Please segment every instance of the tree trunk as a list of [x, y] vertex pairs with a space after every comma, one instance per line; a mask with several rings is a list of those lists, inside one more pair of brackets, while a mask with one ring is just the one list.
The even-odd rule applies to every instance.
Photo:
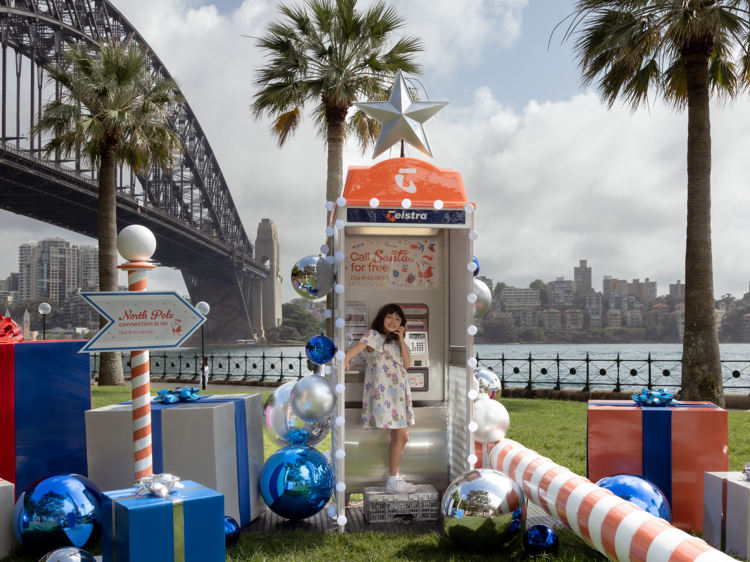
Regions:
[[[115, 153], [116, 141], [108, 142], [103, 148], [99, 172], [98, 229], [99, 259], [99, 283], [100, 291], [117, 291], [118, 285], [117, 253], [116, 194], [116, 166]], [[125, 386], [120, 352], [102, 352], [100, 355], [99, 386]], [[100, 328], [106, 324], [105, 318], [100, 317]]]
[[685, 306], [682, 372], [682, 398], [686, 400], [700, 400], [709, 401], [724, 407], [724, 395], [718, 338], [715, 327], [715, 298], [713, 284], [711, 232], [711, 152], [709, 74], [708, 62], [710, 49], [704, 44], [683, 49], [686, 60], [688, 107], [687, 176], [688, 180], [686, 257], [685, 264]]

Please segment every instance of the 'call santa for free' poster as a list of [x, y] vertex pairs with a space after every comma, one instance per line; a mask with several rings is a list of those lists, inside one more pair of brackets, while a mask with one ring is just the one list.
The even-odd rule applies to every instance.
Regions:
[[346, 238], [346, 259], [345, 263], [347, 287], [408, 288], [412, 287], [424, 289], [440, 287], [441, 249], [437, 237], [395, 237], [389, 238], [379, 237], [353, 236]]

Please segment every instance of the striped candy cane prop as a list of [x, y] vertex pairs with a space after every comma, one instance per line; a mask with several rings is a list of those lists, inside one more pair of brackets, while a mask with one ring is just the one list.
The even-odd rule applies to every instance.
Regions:
[[529, 499], [568, 527], [588, 544], [615, 562], [712, 562], [734, 560], [701, 540], [677, 529], [662, 519], [653, 516], [595, 484], [512, 440], [504, 439], [492, 447], [488, 455], [488, 463], [491, 468], [502, 472], [521, 486]]
[[[134, 468], [135, 480], [148, 476], [153, 474], [151, 427], [149, 350], [131, 351], [132, 418], [133, 422]], [[157, 267], [153, 264], [146, 262], [153, 254], [156, 248], [155, 239], [152, 232], [141, 225], [132, 225], [122, 230], [118, 236], [117, 244], [119, 253], [128, 261], [117, 268], [128, 272], [129, 291], [146, 291], [147, 287], [146, 275], [148, 270]]]

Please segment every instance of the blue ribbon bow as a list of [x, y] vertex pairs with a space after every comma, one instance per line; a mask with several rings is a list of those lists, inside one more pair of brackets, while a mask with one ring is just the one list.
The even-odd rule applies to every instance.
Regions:
[[650, 390], [644, 387], [640, 394], [636, 394], [632, 395], [632, 398], [638, 405], [648, 407], [661, 407], [668, 406], [672, 401], [674, 397], [674, 393], [670, 393], [667, 388], [665, 388], [658, 390]]
[[187, 402], [194, 402], [199, 400], [204, 397], [198, 396], [201, 388], [193, 387], [178, 387], [172, 390], [165, 389], [158, 391], [158, 395], [152, 400], [155, 402], [159, 402], [167, 404], [173, 404]]

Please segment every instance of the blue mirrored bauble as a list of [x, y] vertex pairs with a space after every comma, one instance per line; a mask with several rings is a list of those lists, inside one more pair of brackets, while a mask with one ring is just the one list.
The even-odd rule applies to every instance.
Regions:
[[269, 457], [262, 469], [260, 486], [262, 496], [266, 504], [273, 512], [282, 517], [294, 520], [304, 519], [313, 516], [324, 508], [332, 494], [334, 482], [333, 472], [324, 455], [315, 449], [308, 447], [297, 447], [291, 446], [278, 450]]
[[631, 502], [652, 515], [664, 519], [671, 524], [671, 509], [666, 497], [658, 487], [641, 476], [635, 475], [616, 475], [601, 479], [596, 485], [608, 490], [618, 497]]
[[335, 345], [332, 339], [322, 334], [311, 337], [307, 343], [305, 348], [306, 354], [310, 361], [317, 365], [324, 365], [332, 360], [336, 351]]
[[474, 256], [473, 259], [473, 261], [476, 265], [476, 269], [474, 272], [474, 277], [475, 277], [479, 274], [480, 270], [480, 265], [478, 260], [476, 256]]
[[226, 548], [228, 549], [234, 546], [238, 543], [240, 536], [240, 527], [237, 521], [231, 517], [225, 516], [224, 528], [225, 536], [225, 540]]
[[511, 552], [520, 547], [526, 520], [526, 499], [522, 489], [505, 475], [500, 472], [489, 469], [478, 469], [464, 473], [451, 483], [444, 495], [441, 507], [445, 532], [457, 547], [467, 550], [489, 551], [500, 555]]
[[535, 525], [525, 533], [523, 541], [523, 546], [526, 553], [530, 556], [544, 554], [553, 554], [557, 552], [559, 547], [559, 538], [553, 529], [546, 525]]
[[13, 523], [16, 537], [23, 547], [36, 554], [41, 554], [66, 547], [87, 548], [99, 538], [101, 530], [101, 492], [95, 484], [83, 476], [73, 474], [53, 477], [37, 482], [28, 487], [21, 495], [16, 504]]
[[64, 548], [55, 550], [42, 557], [39, 562], [95, 562], [94, 556], [83, 550], [72, 547], [70, 548]]

